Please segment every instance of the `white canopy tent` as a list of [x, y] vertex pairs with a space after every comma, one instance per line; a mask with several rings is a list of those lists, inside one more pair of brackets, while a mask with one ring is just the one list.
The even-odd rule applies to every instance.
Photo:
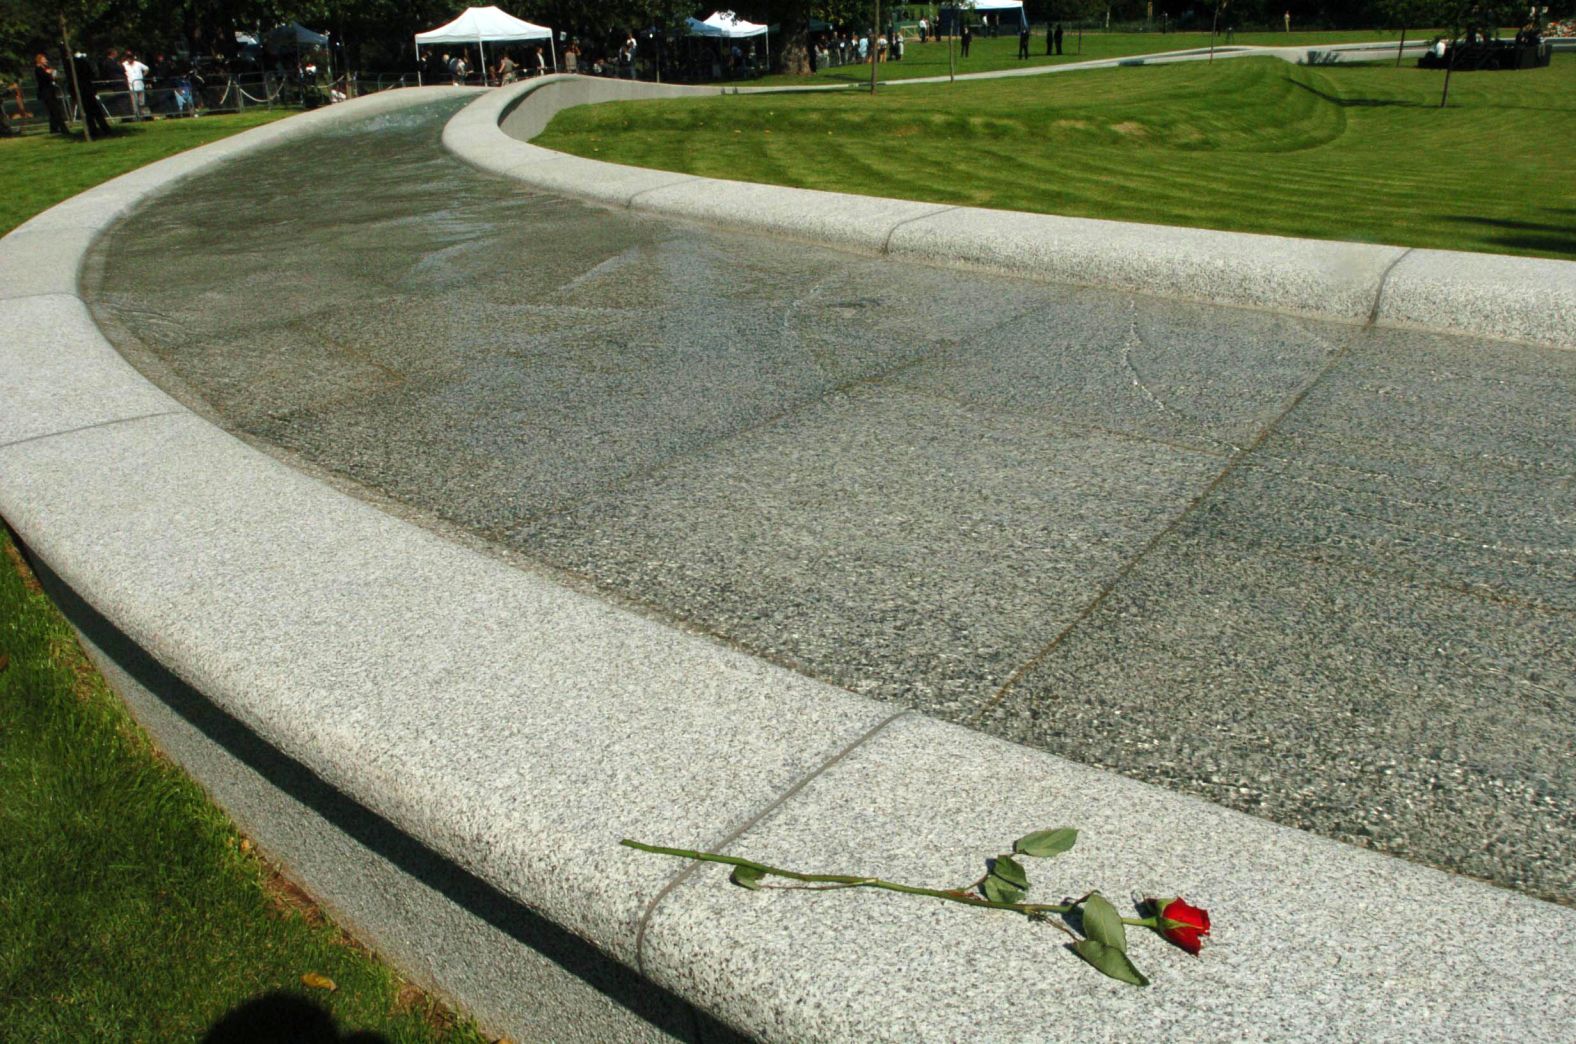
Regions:
[[422, 46], [475, 44], [479, 47], [485, 83], [485, 46], [486, 42], [507, 43], [544, 39], [549, 41], [553, 70], [557, 71], [556, 52], [553, 30], [513, 17], [495, 6], [468, 8], [451, 22], [414, 36], [418, 60]]
[[[974, 0], [968, 5], [968, 9], [975, 13], [999, 13], [1016, 11], [1020, 25], [1028, 25], [1024, 8], [1023, 0]], [[959, 12], [960, 4], [954, 3], [947, 4], [943, 3], [942, 7], [953, 8], [954, 19]]]
[[764, 35], [765, 39], [766, 63], [770, 66], [769, 26], [749, 22], [740, 18], [731, 11], [716, 11], [703, 20], [692, 18], [686, 19], [689, 35], [725, 39], [751, 38]]

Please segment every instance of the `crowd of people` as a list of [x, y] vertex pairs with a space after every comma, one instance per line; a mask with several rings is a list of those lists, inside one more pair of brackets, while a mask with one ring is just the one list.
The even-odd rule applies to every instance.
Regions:
[[624, 33], [621, 44], [588, 54], [577, 39], [569, 39], [561, 49], [554, 50], [551, 45], [503, 46], [493, 48], [484, 65], [481, 47], [453, 52], [423, 53], [418, 62], [419, 81], [429, 84], [452, 83], [458, 85], [502, 85], [558, 71], [635, 79], [639, 43], [633, 33]]
[[[60, 62], [46, 53], [35, 54], [32, 70], [36, 103], [47, 119], [51, 133], [68, 134], [73, 112], [86, 122], [94, 137], [111, 133], [110, 117], [142, 121], [154, 117], [149, 95], [157, 90], [165, 115], [197, 115], [205, 79], [200, 69], [190, 61], [173, 61], [158, 53], [147, 61], [129, 49], [109, 48], [97, 62], [81, 51]], [[15, 134], [12, 118], [31, 119], [35, 115], [29, 108], [20, 81], [9, 83], [0, 97], [0, 134]], [[6, 113], [3, 94], [9, 94], [14, 108]]]

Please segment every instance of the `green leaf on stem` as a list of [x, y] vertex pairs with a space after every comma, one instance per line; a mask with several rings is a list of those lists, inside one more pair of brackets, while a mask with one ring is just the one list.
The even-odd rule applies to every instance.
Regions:
[[1087, 938], [1074, 943], [1073, 948], [1079, 956], [1102, 973], [1114, 979], [1140, 987], [1147, 986], [1150, 982], [1133, 964], [1122, 950], [1103, 944], [1092, 938]]
[[985, 898], [993, 902], [1014, 903], [1020, 902], [1025, 896], [1024, 890], [1012, 885], [993, 874], [988, 876], [983, 883], [983, 891]]
[[1075, 844], [1078, 834], [1076, 828], [1065, 827], [1053, 829], [1037, 831], [1017, 840], [1014, 844], [1014, 851], [1019, 854], [1036, 857], [1052, 857], [1070, 850]]
[[736, 866], [733, 870], [730, 878], [733, 883], [750, 890], [759, 890], [761, 886], [760, 882], [766, 877], [765, 872], [757, 868], [749, 866]]
[[994, 860], [991, 871], [994, 876], [998, 877], [1008, 884], [1025, 891], [1030, 887], [1026, 872], [1020, 863], [1008, 856], [1002, 855]]
[[1127, 944], [1125, 927], [1116, 908], [1098, 892], [1090, 894], [1081, 906], [1083, 932], [1091, 939], [1105, 946], [1125, 952]]

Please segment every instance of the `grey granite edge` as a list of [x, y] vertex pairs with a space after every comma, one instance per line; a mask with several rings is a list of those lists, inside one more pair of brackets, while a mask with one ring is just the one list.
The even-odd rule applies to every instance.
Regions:
[[[1492, 280], [1450, 279], [1447, 286], [1458, 305], [1428, 319], [1383, 302], [1386, 279], [1410, 248], [960, 207], [695, 177], [673, 187], [746, 191], [760, 204], [735, 214], [705, 202], [701, 193], [664, 193], [649, 186], [629, 196], [625, 205], [665, 217], [808, 241], [836, 248], [898, 256], [928, 264], [974, 268], [1055, 282], [1140, 292], [1153, 296], [1283, 312], [1356, 324], [1410, 327], [1566, 348], [1576, 347], [1576, 329], [1549, 300], [1576, 299], [1576, 262], [1452, 251], [1430, 251], [1439, 267], [1471, 273], [1488, 261], [1500, 276]], [[557, 193], [565, 192], [561, 181], [537, 182], [532, 160], [548, 150], [528, 144], [559, 110], [603, 101], [718, 94], [718, 88], [650, 84], [561, 75], [488, 92], [453, 117], [443, 133], [444, 148], [479, 167]], [[940, 229], [921, 250], [903, 244], [923, 231], [929, 219], [943, 216], [983, 225], [1015, 224], [1023, 228], [1023, 249], [996, 254], [971, 249], [970, 238]], [[804, 222], [803, 215], [816, 202], [840, 201], [851, 209], [893, 209], [893, 219], [832, 237]], [[610, 179], [656, 171], [577, 157], [591, 171], [605, 171]], [[1075, 255], [1056, 258], [1037, 245], [1063, 237], [1086, 241]], [[1524, 281], [1551, 287], [1545, 296], [1503, 294], [1503, 286]], [[1268, 48], [1231, 53], [1272, 55], [1290, 61], [1306, 48]], [[1314, 258], [1293, 279], [1284, 278], [1285, 260], [1290, 256]], [[1103, 67], [1123, 60], [1045, 67], [1050, 71]], [[1423, 286], [1414, 297], [1443, 298], [1444, 290]], [[1147, 57], [1186, 61], [1198, 56], [1191, 52]], [[1368, 45], [1342, 45], [1331, 50], [1360, 51]], [[606, 204], [590, 190], [575, 195]], [[1039, 70], [1007, 70], [1016, 75]], [[929, 206], [931, 214], [911, 212]]]
[[[793, 795], [794, 787], [789, 787], [772, 802], [762, 809], [759, 815], [763, 816], [769, 813], [773, 806], [785, 799], [791, 800]], [[1089, 769], [1068, 763], [1061, 766], [1058, 771], [1069, 772], [1076, 775], [1083, 773], [1094, 773], [1098, 770]], [[1172, 797], [1165, 792], [1151, 788], [1144, 793], [1152, 793], [1155, 799], [1160, 802], [1170, 801]], [[49, 524], [48, 518], [34, 519], [34, 531], [47, 531]], [[404, 103], [415, 103], [425, 99], [417, 95], [415, 91], [401, 92], [409, 101]], [[853, 703], [865, 703], [858, 697], [844, 693], [836, 693], [837, 698], [849, 701]], [[960, 742], [964, 741], [970, 734], [961, 729], [956, 729], [947, 734], [958, 737]], [[719, 824], [719, 829], [724, 831], [731, 830], [748, 830], [751, 823], [747, 822], [743, 827], [731, 827], [726, 824]], [[190, 467], [195, 470], [203, 468], [203, 462], [201, 458], [188, 461]], [[178, 675], [182, 673], [182, 664], [178, 662], [165, 664]], [[253, 140], [259, 145], [278, 139], [273, 136], [264, 137], [260, 136]], [[357, 106], [353, 104], [342, 107], [341, 111], [345, 112], [347, 118], [354, 113]], [[199, 669], [191, 669], [190, 674], [194, 676], [202, 676], [205, 672]], [[172, 178], [185, 175], [172, 167], [170, 171]], [[129, 601], [135, 602], [136, 592], [126, 592]], [[1307, 836], [1304, 840], [1308, 843], [1323, 843], [1318, 840]], [[69, 571], [70, 563], [62, 563], [56, 562], [50, 564], [57, 568], [63, 565], [67, 566]], [[138, 629], [134, 623], [128, 629], [128, 633], [136, 633]], [[155, 556], [158, 552], [158, 548], [149, 548], [148, 553]], [[194, 419], [186, 419], [181, 423], [203, 423]], [[148, 188], [149, 192], [157, 191], [159, 187], [150, 184]], [[7, 504], [0, 502], [0, 513], [4, 513]], [[869, 740], [867, 736], [853, 747], [858, 747]], [[1485, 890], [1485, 894], [1491, 890], [1488, 885], [1478, 886]], [[1267, 824], [1263, 824], [1265, 830], [1277, 829]], [[172, 649], [163, 650], [166, 656], [171, 655]], [[208, 693], [212, 697], [223, 697], [218, 693]], [[674, 638], [678, 641], [678, 631], [673, 631]], [[179, 656], [179, 650], [174, 650], [176, 660]], [[802, 786], [805, 780], [801, 780], [795, 787]], [[1051, 755], [1038, 755], [1049, 759]], [[333, 778], [333, 774], [329, 774], [325, 778]], [[814, 778], [815, 773], [805, 779]], [[530, 897], [519, 897], [528, 901]], [[365, 108], [361, 108], [362, 112], [369, 111]], [[110, 623], [120, 623], [111, 619]], [[20, 505], [11, 505], [19, 509]], [[1292, 835], [1297, 838], [1303, 835]], [[433, 91], [443, 91], [441, 88]], [[386, 100], [383, 104], [389, 104]]]
[[[917, 715], [913, 710], [901, 709], [884, 717], [842, 748], [829, 756], [768, 802], [725, 830], [706, 847], [711, 851], [726, 851], [728, 847], [765, 821], [817, 780], [854, 754], [898, 720]], [[701, 867], [700, 863], [692, 862], [671, 875], [662, 886], [644, 906], [637, 921], [634, 948], [636, 968], [645, 974], [643, 949], [647, 930], [652, 918], [665, 899], [686, 882]]]
[[[1032, 875], [1047, 873], [1058, 883], [1047, 899], [1096, 887], [1125, 907], [1131, 895], [1183, 895], [1215, 912], [1215, 931], [1201, 958], [1186, 957], [1144, 931], [1129, 932], [1135, 955], [1156, 980], [1143, 994], [1094, 977], [1013, 917], [873, 892], [833, 892], [812, 898], [787, 892], [748, 892], [726, 885], [727, 867], [707, 865], [665, 897], [652, 919], [642, 970], [748, 1033], [790, 1040], [959, 1040], [986, 1026], [985, 1039], [1060, 1041], [1084, 1040], [1091, 1024], [1106, 1027], [1110, 1039], [1489, 1040], [1546, 1039], [1576, 1011], [1576, 984], [1564, 970], [1576, 952], [1576, 909], [1320, 837], [1110, 773], [915, 715], [871, 738], [728, 845], [726, 853], [807, 872], [871, 874], [940, 889], [973, 876], [986, 854], [1004, 849], [1018, 831], [1072, 822], [1082, 831], [1077, 850], [1050, 865], [1024, 859]], [[1451, 1003], [1470, 980], [1480, 1021], [1453, 1021]], [[1057, 1019], [1074, 1005], [1088, 1021]], [[1293, 1035], [1286, 1010], [1300, 1007]]]

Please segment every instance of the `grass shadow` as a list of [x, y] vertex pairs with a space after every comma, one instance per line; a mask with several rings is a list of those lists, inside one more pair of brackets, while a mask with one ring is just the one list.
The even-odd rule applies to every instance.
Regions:
[[[1515, 219], [1493, 218], [1470, 215], [1446, 215], [1445, 220], [1453, 223], [1503, 231], [1487, 233], [1483, 240], [1497, 248], [1557, 255], [1567, 259], [1576, 259], [1576, 221], [1563, 224], [1552, 224]], [[1558, 214], [1562, 210], [1546, 208], [1546, 212]]]
[[1291, 84], [1341, 108], [1429, 108], [1434, 106], [1415, 100], [1403, 99], [1349, 98], [1334, 95], [1293, 78]]
[[1444, 220], [1453, 222], [1480, 225], [1509, 230], [1552, 233], [1559, 235], [1576, 236], [1576, 221], [1566, 224], [1557, 225], [1509, 219], [1490, 218], [1472, 215], [1447, 215]]

